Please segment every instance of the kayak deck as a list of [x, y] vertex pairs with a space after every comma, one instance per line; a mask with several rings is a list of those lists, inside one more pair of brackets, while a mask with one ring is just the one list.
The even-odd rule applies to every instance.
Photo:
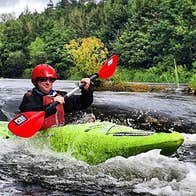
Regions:
[[0, 138], [6, 139], [12, 136], [14, 135], [9, 131], [7, 127], [8, 123], [7, 121], [0, 121]]
[[[35, 136], [31, 139], [35, 140], [40, 139], [44, 142], [49, 144], [49, 146], [53, 151], [60, 152], [69, 152], [74, 157], [79, 160], [81, 160], [93, 165], [98, 164], [105, 161], [110, 158], [117, 156], [129, 157], [141, 153], [146, 152], [153, 149], [161, 149], [161, 154], [170, 155], [174, 153], [182, 144], [184, 140], [183, 135], [177, 132], [167, 133], [157, 133], [140, 130], [138, 130], [125, 126], [116, 125], [116, 124], [108, 122], [92, 122], [94, 123], [77, 124], [73, 124], [49, 129], [46, 131], [41, 131]], [[7, 128], [7, 122], [0, 122], [0, 138], [4, 138], [13, 137], [13, 135]]]
[[49, 137], [51, 149], [58, 152], [63, 152], [70, 151], [73, 156], [78, 160], [82, 160], [90, 164], [97, 164], [103, 162], [108, 159], [112, 157], [119, 156], [128, 157], [154, 149], [161, 149], [161, 154], [170, 155], [174, 153], [184, 141], [183, 137], [180, 133], [176, 132], [168, 133], [156, 133], [133, 129], [126, 126], [122, 126], [107, 122], [98, 122], [94, 123], [90, 123], [71, 125], [67, 125], [63, 127], [49, 129], [46, 133]]

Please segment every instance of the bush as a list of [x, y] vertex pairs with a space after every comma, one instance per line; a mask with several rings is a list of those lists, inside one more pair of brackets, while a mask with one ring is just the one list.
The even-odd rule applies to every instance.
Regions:
[[76, 66], [72, 67], [71, 67], [70, 71], [72, 79], [75, 79], [88, 76], [89, 75], [96, 73], [100, 68], [101, 67], [103, 62], [106, 58], [108, 51], [107, 49], [101, 41], [101, 40], [94, 37], [87, 37], [89, 38], [84, 38], [75, 40], [71, 40], [69, 43], [65, 45], [66, 51], [68, 55], [69, 59]]
[[196, 90], [196, 72], [191, 78], [190, 82], [189, 83], [190, 88], [193, 88], [191, 89]]
[[176, 70], [174, 66], [169, 66], [165, 67], [163, 64], [159, 64], [156, 66], [154, 66], [148, 69], [133, 69], [131, 70], [126, 68], [118, 67], [118, 71], [117, 71], [112, 79], [115, 82], [158, 82], [175, 83], [176, 81], [176, 79], [175, 72], [179, 73], [178, 74], [180, 84], [181, 83], [185, 82], [185, 83], [189, 82], [191, 75], [191, 71], [189, 71], [186, 67], [181, 65], [177, 66], [176, 65]]
[[23, 71], [22, 78], [27, 79], [31, 78], [32, 68], [27, 68]]

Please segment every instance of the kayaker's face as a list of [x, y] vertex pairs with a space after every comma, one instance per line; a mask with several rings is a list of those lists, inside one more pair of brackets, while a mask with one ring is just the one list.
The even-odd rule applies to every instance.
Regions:
[[47, 94], [48, 93], [49, 93], [53, 86], [53, 82], [56, 80], [52, 78], [39, 78], [41, 79], [37, 81], [39, 82], [37, 82], [39, 90], [42, 91], [42, 92]]

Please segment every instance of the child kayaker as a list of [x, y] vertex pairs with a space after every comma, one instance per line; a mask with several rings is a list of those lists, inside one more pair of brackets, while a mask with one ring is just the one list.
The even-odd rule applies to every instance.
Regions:
[[[68, 98], [64, 98], [65, 93], [60, 92], [53, 89], [53, 84], [57, 78], [57, 74], [54, 68], [47, 64], [39, 64], [33, 69], [32, 74], [32, 82], [35, 87], [31, 90], [27, 91], [24, 96], [19, 108], [21, 112], [34, 111], [46, 111], [45, 118], [44, 122], [41, 129], [45, 129], [56, 126], [61, 126], [65, 124], [65, 113], [80, 110], [85, 109], [91, 105], [93, 101], [93, 91], [91, 87], [91, 83], [89, 78], [84, 78], [80, 81], [85, 84], [81, 91], [81, 95], [73, 95]], [[55, 108], [47, 109], [49, 105], [54, 102], [60, 102]]]

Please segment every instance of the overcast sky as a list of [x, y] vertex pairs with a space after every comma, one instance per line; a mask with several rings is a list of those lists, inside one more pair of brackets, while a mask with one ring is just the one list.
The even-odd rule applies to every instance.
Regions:
[[[20, 15], [21, 11], [22, 13], [28, 6], [28, 10], [32, 12], [34, 12], [36, 10], [37, 12], [41, 12], [46, 8], [49, 1], [50, 0], [0, 0], [0, 14], [5, 13], [12, 13], [14, 12], [16, 17]], [[54, 5], [61, 0], [52, 0], [54, 4]]]

